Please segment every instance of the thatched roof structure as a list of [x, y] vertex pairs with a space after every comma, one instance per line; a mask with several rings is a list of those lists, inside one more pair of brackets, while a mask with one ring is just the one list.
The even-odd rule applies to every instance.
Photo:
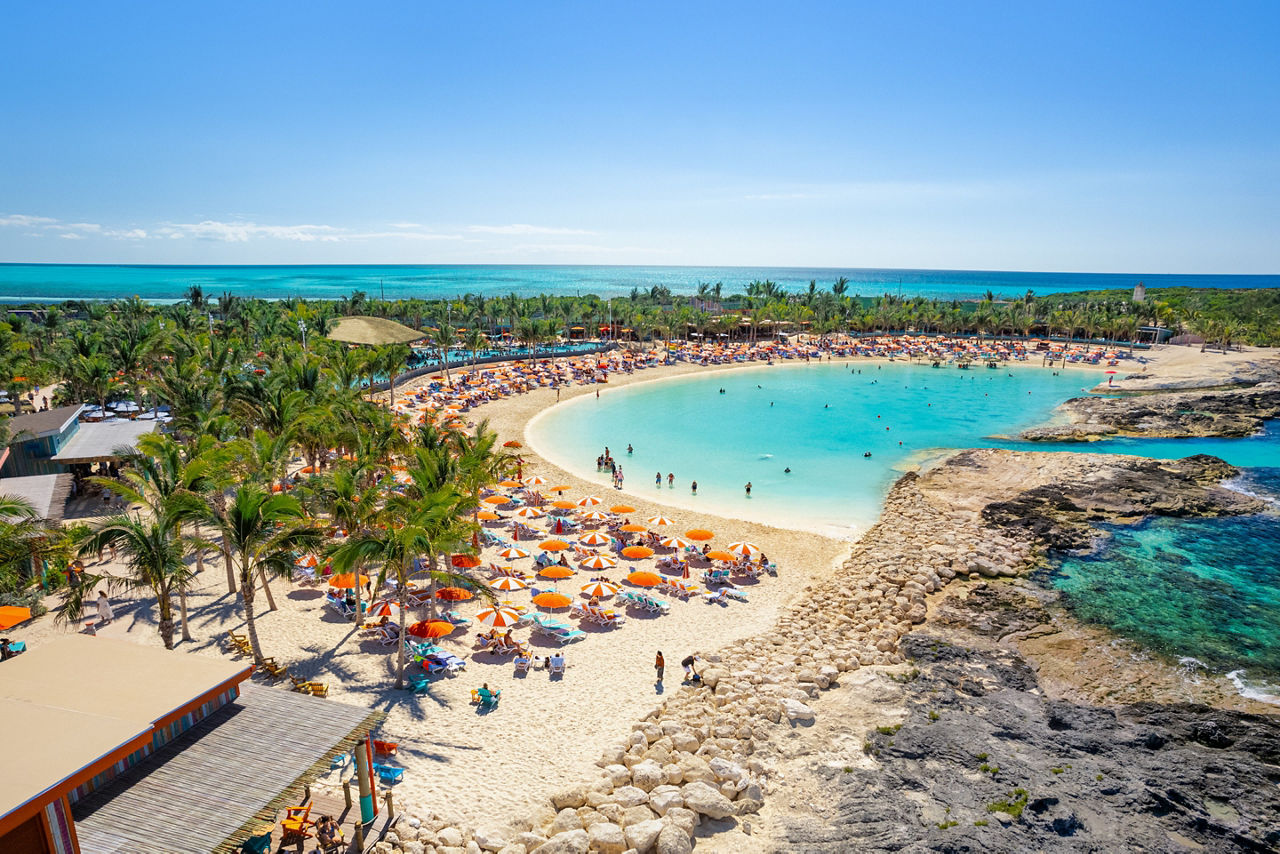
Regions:
[[427, 337], [424, 333], [388, 319], [368, 316], [342, 317], [336, 321], [327, 337], [332, 340], [349, 343], [377, 346], [415, 341]]

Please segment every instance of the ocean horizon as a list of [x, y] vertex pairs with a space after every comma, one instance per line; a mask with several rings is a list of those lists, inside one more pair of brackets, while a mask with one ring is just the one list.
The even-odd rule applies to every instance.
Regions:
[[602, 297], [626, 296], [634, 288], [666, 287], [679, 296], [695, 293], [699, 285], [721, 283], [723, 295], [743, 292], [750, 281], [769, 279], [792, 291], [806, 289], [811, 279], [827, 290], [840, 276], [849, 279], [847, 294], [866, 297], [892, 294], [959, 300], [980, 298], [988, 289], [1000, 297], [1019, 297], [1029, 290], [1040, 296], [1083, 290], [1130, 288], [1142, 281], [1148, 288], [1177, 287], [1248, 289], [1280, 287], [1280, 274], [1192, 274], [1102, 273], [807, 267], [583, 265], [364, 265], [172, 265], [0, 263], [0, 303], [13, 303], [119, 299], [135, 296], [154, 303], [180, 300], [190, 286], [199, 285], [209, 297], [226, 293], [270, 299], [337, 299], [361, 290], [371, 298], [430, 299], [479, 293], [489, 296], [595, 294]]

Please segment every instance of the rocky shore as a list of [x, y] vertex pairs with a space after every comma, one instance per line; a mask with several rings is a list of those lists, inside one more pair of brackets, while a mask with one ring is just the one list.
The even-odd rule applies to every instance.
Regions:
[[[566, 786], [534, 814], [488, 827], [464, 827], [445, 813], [411, 814], [378, 849], [416, 854], [622, 852], [673, 854], [693, 850], [758, 851], [1103, 849], [1145, 846], [1157, 851], [1202, 845], [1219, 850], [1267, 850], [1280, 804], [1280, 789], [1266, 784], [1280, 755], [1276, 720], [1187, 706], [1156, 705], [1119, 711], [1049, 698], [1030, 663], [1012, 647], [952, 642], [947, 626], [923, 627], [932, 601], [950, 584], [973, 593], [1035, 569], [1047, 548], [1080, 543], [1094, 520], [1133, 520], [1151, 512], [1214, 514], [1258, 512], [1260, 504], [1218, 485], [1235, 470], [1210, 457], [1164, 462], [1103, 455], [1065, 455], [979, 450], [963, 452], [923, 477], [908, 473], [892, 489], [879, 522], [856, 544], [842, 567], [808, 587], [766, 635], [748, 637], [705, 658], [701, 682], [679, 688], [599, 759], [599, 775]], [[989, 609], [974, 608], [971, 619], [980, 624]]]
[[1225, 363], [1216, 370], [1198, 370], [1186, 376], [1168, 372], [1126, 374], [1113, 387], [1099, 386], [1095, 391], [1124, 395], [1120, 397], [1083, 397], [1070, 399], [1059, 406], [1056, 414], [1064, 422], [1025, 430], [1020, 437], [1030, 441], [1092, 441], [1117, 435], [1169, 438], [1211, 437], [1235, 438], [1253, 435], [1261, 429], [1265, 420], [1280, 417], [1280, 360], [1263, 358]]

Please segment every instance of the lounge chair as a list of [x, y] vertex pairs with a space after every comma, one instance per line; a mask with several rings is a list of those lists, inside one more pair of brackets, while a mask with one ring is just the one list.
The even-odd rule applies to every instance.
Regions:
[[240, 849], [241, 854], [267, 854], [271, 851], [273, 831], [268, 831], [267, 833], [252, 837], [241, 844]]
[[314, 823], [309, 820], [311, 804], [303, 806], [287, 807], [285, 817], [281, 823], [282, 834], [281, 847], [292, 844], [305, 845], [305, 840], [313, 836], [308, 830]]
[[287, 667], [278, 665], [273, 657], [269, 657], [261, 660], [257, 665], [259, 669], [268, 674], [274, 678], [279, 678], [283, 677], [292, 678]]
[[566, 665], [564, 659], [558, 656], [553, 656], [548, 663], [549, 675], [564, 675], [565, 673]]
[[380, 764], [375, 762], [373, 765], [374, 771], [383, 782], [389, 784], [394, 784], [402, 781], [406, 770], [402, 767]]
[[531, 662], [530, 658], [526, 656], [518, 656], [514, 662], [514, 668], [516, 672], [528, 672], [530, 668]]
[[429, 678], [423, 677], [409, 679], [406, 687], [415, 694], [424, 694], [428, 692], [432, 684]]
[[398, 743], [373, 739], [371, 743], [372, 748], [375, 755], [390, 756], [396, 755], [398, 751]]

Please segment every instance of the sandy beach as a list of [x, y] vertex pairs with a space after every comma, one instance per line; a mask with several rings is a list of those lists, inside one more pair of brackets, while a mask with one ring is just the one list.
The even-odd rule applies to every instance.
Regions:
[[[391, 689], [396, 649], [362, 637], [353, 625], [324, 610], [324, 586], [273, 581], [278, 611], [268, 612], [260, 595], [259, 630], [265, 653], [288, 665], [294, 674], [328, 683], [330, 699], [386, 711], [380, 737], [401, 742], [399, 761], [409, 770], [397, 790], [397, 801], [483, 825], [503, 824], [533, 810], [566, 781], [587, 776], [605, 748], [622, 740], [635, 722], [661, 702], [665, 694], [654, 686], [653, 659], [659, 649], [667, 657], [666, 692], [679, 688], [679, 660], [693, 652], [709, 653], [736, 641], [768, 635], [786, 606], [847, 556], [850, 544], [809, 532], [783, 529], [664, 505], [643, 494], [626, 493], [626, 502], [635, 506], [637, 521], [660, 513], [674, 518], [673, 534], [699, 526], [716, 532], [715, 545], [743, 539], [757, 543], [780, 567], [779, 575], [749, 583], [749, 601], [722, 606], [674, 599], [669, 616], [628, 613], [627, 625], [614, 631], [584, 626], [589, 638], [564, 648], [569, 668], [564, 679], [552, 681], [544, 671], [516, 676], [511, 658], [472, 652], [475, 629], [446, 638], [441, 646], [467, 658], [466, 672], [440, 681], [424, 696]], [[222, 638], [226, 631], [244, 627], [236, 596], [229, 594], [221, 564], [208, 561], [201, 587], [189, 596], [193, 642], [179, 642], [180, 653], [227, 656]], [[542, 388], [474, 408], [466, 416], [473, 424], [485, 418], [503, 441], [527, 442], [528, 422], [557, 402], [556, 390]], [[1166, 347], [1150, 353], [1144, 374], [1217, 378], [1238, 369], [1257, 354], [1199, 354], [1198, 348]], [[115, 596], [116, 621], [100, 629], [101, 635], [159, 645], [153, 602]], [[599, 495], [606, 503], [621, 498], [613, 489], [553, 466], [527, 447], [522, 450], [524, 474], [572, 486], [567, 496]], [[607, 388], [591, 385], [561, 389], [560, 402], [645, 381], [719, 369], [680, 363], [630, 374], [612, 374]], [[10, 633], [34, 646], [48, 636], [80, 628], [58, 624], [50, 614]], [[469, 703], [469, 692], [484, 682], [503, 692], [498, 709], [482, 715]], [[578, 598], [578, 587], [598, 574], [618, 580], [625, 574], [617, 569], [558, 582], [558, 589]], [[550, 647], [534, 637], [534, 652], [547, 655]], [[478, 610], [474, 601], [459, 607], [465, 616]], [[528, 602], [524, 591], [511, 595], [514, 602]], [[528, 628], [516, 630], [517, 639], [529, 639]], [[481, 557], [498, 562], [493, 548]], [[513, 563], [528, 570], [531, 559]]]

